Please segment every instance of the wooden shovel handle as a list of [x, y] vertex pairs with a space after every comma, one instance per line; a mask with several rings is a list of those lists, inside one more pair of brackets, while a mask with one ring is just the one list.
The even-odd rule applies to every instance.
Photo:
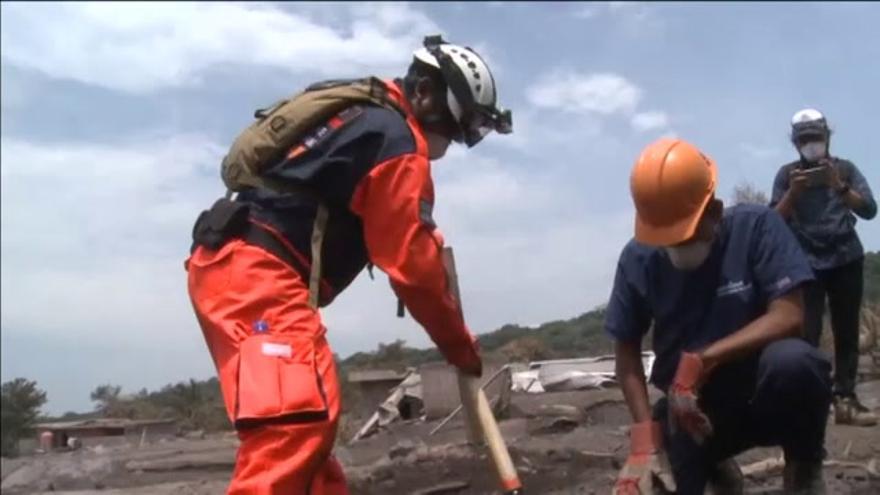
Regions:
[[[484, 440], [489, 449], [491, 459], [500, 483], [501, 487], [505, 494], [512, 495], [520, 494], [522, 486], [510, 455], [485, 395], [480, 386], [480, 381], [478, 377], [469, 376], [459, 372], [458, 377], [459, 388], [462, 402], [470, 428]], [[460, 311], [462, 307], [453, 251], [451, 247], [445, 247], [443, 251], [443, 260], [450, 290], [458, 303]]]

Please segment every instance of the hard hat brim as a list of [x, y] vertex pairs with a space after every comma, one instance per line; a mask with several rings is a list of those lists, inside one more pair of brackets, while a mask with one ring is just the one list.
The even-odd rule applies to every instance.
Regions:
[[694, 235], [705, 211], [710, 202], [714, 198], [714, 194], [708, 194], [698, 209], [691, 215], [672, 224], [660, 226], [647, 223], [640, 216], [636, 215], [635, 228], [635, 239], [640, 243], [647, 245], [659, 247], [668, 247], [683, 243], [691, 239]]

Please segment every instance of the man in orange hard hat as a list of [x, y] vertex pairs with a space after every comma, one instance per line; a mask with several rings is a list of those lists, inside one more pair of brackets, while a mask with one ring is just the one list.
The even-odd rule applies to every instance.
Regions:
[[[763, 206], [741, 205], [726, 209], [716, 196], [717, 170], [714, 162], [690, 143], [677, 139], [662, 139], [647, 146], [637, 160], [631, 175], [631, 191], [636, 210], [635, 239], [628, 243], [621, 254], [606, 316], [606, 331], [615, 342], [617, 375], [633, 418], [630, 455], [614, 489], [616, 494], [648, 494], [658, 482], [680, 494], [702, 494], [718, 464], [754, 446], [782, 446], [786, 460], [784, 476], [785, 493], [824, 494], [821, 468], [826, 420], [831, 400], [830, 362], [800, 337], [804, 314], [802, 286], [814, 278], [805, 255], [778, 212]], [[666, 395], [650, 408], [641, 356], [641, 340], [653, 325], [652, 345], [656, 358], [649, 381]]]

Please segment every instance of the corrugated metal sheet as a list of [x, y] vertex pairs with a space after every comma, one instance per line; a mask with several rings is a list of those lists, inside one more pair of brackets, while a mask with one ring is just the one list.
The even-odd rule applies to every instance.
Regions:
[[[537, 377], [541, 384], [542, 389], [546, 391], [561, 390], [576, 390], [590, 388], [599, 388], [616, 383], [615, 368], [615, 358], [612, 354], [604, 356], [535, 362], [530, 364], [530, 372], [537, 372]], [[650, 352], [642, 352], [642, 358], [643, 366], [647, 375], [650, 375], [654, 360], [654, 354]]]

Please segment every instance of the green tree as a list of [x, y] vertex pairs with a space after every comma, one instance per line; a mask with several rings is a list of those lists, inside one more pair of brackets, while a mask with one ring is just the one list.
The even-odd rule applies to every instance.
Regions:
[[117, 415], [121, 404], [121, 387], [108, 384], [97, 386], [90, 394], [90, 399], [96, 403], [96, 409], [105, 417]]
[[735, 205], [742, 204], [756, 204], [767, 205], [769, 204], [769, 200], [765, 192], [757, 188], [749, 182], [742, 182], [734, 187], [733, 196], [733, 202]]
[[18, 443], [20, 439], [32, 434], [38, 416], [42, 407], [46, 402], [46, 393], [38, 388], [36, 382], [21, 378], [17, 378], [11, 381], [4, 383], [0, 387], [0, 430], [2, 430], [2, 455], [7, 456], [16, 455], [18, 451]]
[[150, 395], [148, 402], [162, 408], [166, 416], [174, 418], [179, 422], [179, 426], [185, 430], [200, 430], [213, 431], [226, 429], [230, 427], [218, 381], [215, 376], [205, 382], [192, 379], [188, 381], [166, 386], [160, 391]]

